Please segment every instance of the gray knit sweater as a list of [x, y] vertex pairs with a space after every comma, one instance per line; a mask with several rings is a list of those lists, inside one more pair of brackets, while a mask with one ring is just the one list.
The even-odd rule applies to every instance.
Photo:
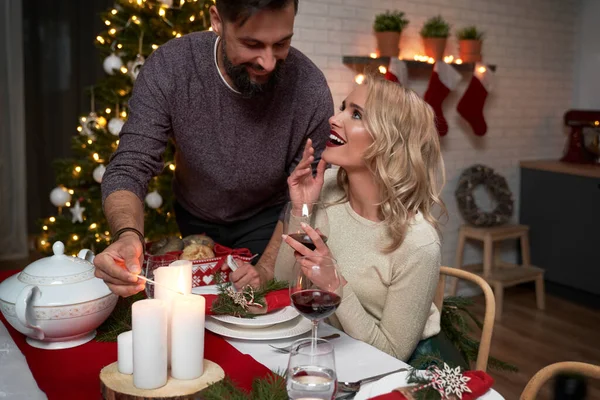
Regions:
[[293, 47], [285, 63], [281, 82], [272, 94], [259, 98], [246, 99], [231, 89], [220, 76], [215, 61], [215, 45], [217, 38], [211, 31], [190, 34], [170, 41], [159, 48], [147, 59], [135, 83], [129, 106], [129, 117], [121, 132], [119, 146], [111, 159], [102, 181], [103, 202], [114, 190], [129, 190], [144, 200], [149, 180], [162, 171], [164, 164], [162, 156], [168, 140], [171, 136], [176, 142], [174, 194], [183, 207], [201, 219], [216, 223], [225, 223], [248, 218], [265, 208], [285, 202], [287, 186], [286, 178], [300, 160], [307, 138], [312, 138], [318, 158], [329, 135], [328, 119], [333, 113], [333, 101], [323, 73], [305, 56]]

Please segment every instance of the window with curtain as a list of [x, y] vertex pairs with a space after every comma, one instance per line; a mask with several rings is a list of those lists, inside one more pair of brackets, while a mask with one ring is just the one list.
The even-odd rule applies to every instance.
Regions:
[[23, 10], [23, 40], [25, 96], [25, 119], [27, 174], [27, 224], [29, 233], [34, 236], [39, 230], [37, 220], [57, 212], [49, 200], [49, 192], [57, 186], [52, 165], [55, 159], [70, 156], [71, 136], [77, 134], [78, 117], [90, 113], [90, 102], [87, 89], [103, 75], [102, 61], [94, 45], [95, 38], [104, 26], [98, 14], [113, 5], [113, 1], [107, 0], [21, 0]]

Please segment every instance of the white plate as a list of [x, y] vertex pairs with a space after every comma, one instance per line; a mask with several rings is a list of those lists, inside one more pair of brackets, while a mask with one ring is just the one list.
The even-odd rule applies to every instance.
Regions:
[[301, 316], [295, 318], [286, 322], [280, 323], [270, 327], [262, 328], [245, 328], [232, 325], [216, 320], [212, 317], [207, 318], [205, 324], [206, 329], [217, 334], [231, 338], [250, 340], [268, 340], [289, 338], [303, 334], [311, 330], [312, 322]]
[[192, 293], [195, 294], [200, 295], [211, 294], [218, 295], [219, 293], [218, 289], [218, 285], [209, 285], [207, 286], [200, 286], [192, 288]]
[[298, 316], [299, 314], [297, 310], [290, 306], [284, 308], [268, 314], [258, 315], [253, 318], [243, 318], [226, 315], [213, 315], [212, 318], [222, 322], [246, 328], [264, 328], [288, 321]]

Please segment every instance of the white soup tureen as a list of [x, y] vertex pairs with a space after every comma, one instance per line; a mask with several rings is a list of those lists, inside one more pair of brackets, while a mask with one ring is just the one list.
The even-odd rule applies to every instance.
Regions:
[[32, 346], [45, 349], [60, 349], [74, 347], [92, 340], [96, 334], [96, 328], [106, 320], [116, 305], [119, 296], [112, 293], [104, 282], [94, 276], [93, 253], [89, 250], [81, 250], [76, 258], [64, 254], [64, 244], [59, 241], [53, 244], [53, 256], [40, 259], [27, 266], [23, 271], [8, 278], [0, 284], [0, 309], [6, 319], [14, 328], [28, 337], [27, 342]]

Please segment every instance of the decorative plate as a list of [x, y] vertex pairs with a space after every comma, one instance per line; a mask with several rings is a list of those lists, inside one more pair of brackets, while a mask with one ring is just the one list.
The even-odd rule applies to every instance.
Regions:
[[257, 329], [250, 328], [250, 329], [227, 324], [217, 320], [212, 317], [207, 317], [205, 325], [206, 329], [214, 333], [230, 338], [250, 340], [268, 340], [289, 338], [301, 335], [311, 330], [313, 322], [301, 316], [299, 316], [291, 320], [269, 327]]
[[268, 327], [291, 320], [298, 316], [299, 314], [295, 308], [289, 306], [271, 313], [257, 316], [253, 318], [243, 318], [226, 315], [213, 315], [212, 318], [225, 323], [247, 328], [264, 328]]

